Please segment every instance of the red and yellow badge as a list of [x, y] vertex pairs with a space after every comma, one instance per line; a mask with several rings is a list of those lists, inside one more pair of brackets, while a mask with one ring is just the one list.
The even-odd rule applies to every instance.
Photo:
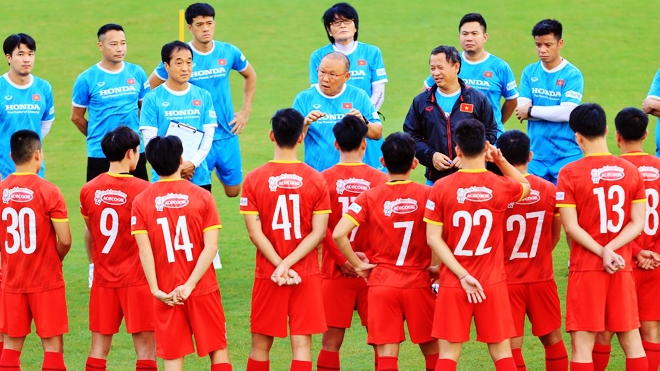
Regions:
[[484, 73], [484, 77], [488, 78], [492, 78], [493, 76], [493, 72], [489, 71], [485, 71]]
[[32, 100], [35, 101], [39, 101], [41, 100], [41, 96], [38, 94], [32, 94]]
[[352, 103], [343, 103], [342, 106], [343, 109], [352, 109], [353, 107], [352, 108]]
[[360, 59], [358, 61], [358, 65], [361, 66], [366, 66], [367, 64], [366, 60]]
[[460, 112], [474, 113], [473, 112], [474, 107], [473, 104], [465, 103], [461, 103], [460, 106]]
[[556, 85], [560, 86], [564, 86], [565, 85], [565, 81], [563, 79], [559, 79], [556, 81]]
[[127, 83], [130, 85], [134, 85], [135, 83], [135, 79], [131, 78], [129, 78], [128, 80], [127, 78]]
[[194, 99], [196, 100], [193, 100], [192, 104], [195, 106], [200, 106], [202, 105], [202, 101], [198, 99]]
[[224, 66], [225, 64], [226, 66], [226, 59], [218, 59], [218, 65]]

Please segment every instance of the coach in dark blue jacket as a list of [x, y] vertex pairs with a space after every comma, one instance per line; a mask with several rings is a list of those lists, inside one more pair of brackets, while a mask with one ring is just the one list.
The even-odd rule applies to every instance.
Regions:
[[491, 143], [495, 143], [497, 136], [497, 124], [495, 120], [492, 107], [484, 94], [467, 86], [458, 76], [461, 65], [461, 59], [457, 50], [450, 46], [439, 46], [432, 51], [430, 58], [430, 69], [435, 85], [415, 97], [404, 122], [403, 130], [413, 137], [416, 143], [416, 156], [420, 163], [427, 167], [425, 175], [428, 180], [426, 184], [431, 184], [437, 180], [454, 172], [461, 168], [460, 160], [455, 153], [455, 144], [452, 140], [452, 134], [460, 120], [473, 118], [482, 122], [486, 130], [486, 139]]

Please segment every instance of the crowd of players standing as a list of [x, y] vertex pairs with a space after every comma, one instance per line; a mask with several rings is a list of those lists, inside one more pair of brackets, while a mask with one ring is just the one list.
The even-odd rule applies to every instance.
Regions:
[[[329, 8], [322, 19], [331, 43], [311, 54], [309, 88], [296, 96], [292, 109], [277, 111], [271, 122], [275, 159], [246, 176], [240, 203], [248, 231], [258, 251], [251, 314], [252, 347], [247, 370], [267, 370], [273, 338], [287, 336], [287, 317], [293, 352], [292, 370], [311, 370], [311, 334], [323, 332], [323, 345], [317, 361], [317, 370], [339, 370], [339, 350], [355, 307], [368, 329], [377, 370], [395, 370], [405, 317], [412, 341], [420, 345], [428, 370], [455, 370], [462, 342], [469, 340], [470, 319], [474, 316], [479, 340], [487, 343], [497, 370], [525, 369], [520, 347], [525, 313], [545, 347], [547, 370], [567, 370], [568, 356], [560, 334], [561, 317], [550, 252], [559, 239], [560, 219], [572, 243], [566, 327], [573, 337], [571, 370], [604, 370], [613, 333], [620, 337], [629, 370], [659, 369], [658, 309], [643, 293], [654, 292], [654, 269], [660, 259], [653, 251], [657, 229], [657, 160], [640, 152], [648, 120], [642, 111], [627, 108], [617, 116], [617, 144], [636, 167], [607, 154], [605, 115], [598, 105], [581, 105], [584, 82], [580, 70], [561, 57], [562, 25], [556, 20], [541, 20], [532, 31], [540, 61], [524, 68], [519, 88], [507, 63], [485, 51], [486, 21], [477, 13], [466, 14], [458, 24], [462, 53], [444, 44], [431, 52], [425, 90], [413, 100], [401, 132], [384, 139], [378, 110], [384, 101], [387, 76], [380, 49], [357, 41], [359, 20], [356, 10], [344, 2]], [[98, 29], [102, 61], [80, 74], [74, 85], [71, 120], [87, 139], [87, 184], [81, 192], [81, 211], [87, 224], [85, 243], [96, 269], [90, 267], [92, 348], [85, 369], [104, 370], [113, 335], [124, 317], [139, 357], [135, 369], [156, 370], [155, 355], [165, 359], [165, 370], [182, 369], [184, 356], [194, 351], [191, 335], [195, 335], [198, 355], [210, 355], [213, 370], [230, 370], [220, 296], [211, 262], [216, 254], [219, 219], [210, 192], [211, 174], [215, 170], [229, 198], [239, 195], [243, 178], [238, 137], [248, 122], [256, 85], [256, 72], [236, 46], [213, 40], [215, 12], [209, 4], [196, 3], [185, 10], [192, 43], [171, 42], [162, 47], [161, 61], [149, 78], [139, 66], [125, 62], [126, 42], [123, 27], [111, 23]], [[25, 33], [8, 36], [3, 46], [11, 70], [0, 79], [6, 105], [0, 111], [6, 157], [0, 158], [3, 194], [3, 262], [2, 331], [6, 333], [0, 371], [20, 366], [20, 351], [33, 317], [44, 346], [44, 370], [64, 370], [62, 333], [68, 332], [61, 263], [71, 244], [66, 208], [58, 190], [34, 174], [44, 175], [40, 141], [55, 120], [51, 85], [31, 74], [37, 43]], [[166, 134], [173, 121], [204, 133], [198, 149], [184, 159], [182, 141]], [[228, 85], [231, 68], [245, 77], [242, 109], [234, 114]], [[660, 115], [658, 75], [642, 107], [645, 113]], [[517, 131], [505, 132], [503, 124], [513, 115], [528, 122], [528, 136]], [[426, 167], [427, 184], [434, 189], [409, 182], [409, 173], [420, 163]], [[599, 205], [600, 216], [585, 211], [587, 188]], [[152, 316], [138, 305], [151, 295], [158, 299]], [[442, 261], [437, 301], [428, 288]], [[296, 162], [296, 144], [305, 141], [305, 165]], [[148, 180], [146, 160], [152, 165], [152, 186], [129, 175]], [[322, 242], [323, 262], [319, 271], [315, 247]], [[134, 244], [131, 228], [140, 251], [112, 247]], [[590, 291], [588, 312], [578, 305]], [[602, 181], [615, 183], [608, 187], [588, 187]], [[468, 202], [482, 208], [458, 210]], [[595, 233], [587, 222], [601, 221]], [[640, 269], [632, 270], [633, 255]], [[393, 249], [390, 241], [404, 241]]]

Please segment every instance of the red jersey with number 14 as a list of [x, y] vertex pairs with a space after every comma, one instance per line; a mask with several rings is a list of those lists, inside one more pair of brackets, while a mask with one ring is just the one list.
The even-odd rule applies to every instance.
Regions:
[[57, 235], [53, 226], [53, 222], [68, 222], [68, 216], [63, 196], [56, 186], [33, 173], [14, 173], [0, 183], [2, 195], [0, 227], [0, 240], [3, 246], [1, 254], [3, 279], [2, 286], [5, 293], [36, 293], [56, 289], [64, 286], [61, 261], [56, 249], [57, 243]]
[[[437, 181], [434, 185], [426, 205], [425, 222], [443, 226], [442, 238], [447, 244], [460, 264], [484, 286], [495, 284], [506, 279], [503, 260], [503, 237], [505, 212], [510, 203], [520, 201], [523, 191], [522, 185], [512, 178], [497, 175], [484, 169], [478, 170], [461, 170]], [[444, 287], [461, 287], [459, 278], [443, 264], [440, 273], [440, 285]]]
[[[591, 155], [566, 165], [559, 171], [556, 200], [559, 208], [576, 208], [579, 226], [584, 230], [598, 243], [603, 246], [618, 236], [619, 232], [629, 223], [632, 203], [646, 203], [646, 198], [643, 180], [636, 166], [621, 158], [607, 153]], [[570, 271], [604, 271], [602, 258], [579, 245], [573, 239], [570, 254]], [[626, 265], [623, 270], [632, 270], [632, 250], [631, 245], [627, 244], [615, 251], [625, 259]]]
[[504, 265], [508, 284], [516, 284], [540, 282], [554, 279], [552, 255], [554, 247], [552, 243], [552, 228], [556, 210], [555, 194], [556, 190], [553, 184], [537, 176], [527, 174], [526, 178], [531, 186], [530, 195], [517, 202], [509, 204], [505, 214], [506, 220], [503, 243], [504, 249]]
[[[331, 213], [327, 187], [322, 175], [311, 167], [299, 161], [270, 161], [249, 173], [245, 178], [240, 203], [240, 214], [259, 214], [263, 232], [281, 258], [284, 258], [293, 252], [304, 238], [312, 231], [312, 222], [313, 214]], [[318, 257], [317, 249], [315, 249], [291, 267], [296, 272], [301, 276], [319, 274]], [[269, 278], [275, 268], [257, 249], [255, 278]]]
[[134, 237], [131, 234], [131, 227], [130, 223], [132, 203], [136, 196], [148, 187], [150, 183], [127, 174], [121, 174], [105, 173], [98, 176], [83, 186], [80, 193], [80, 210], [83, 217], [89, 220], [91, 227], [90, 233], [92, 238], [92, 253], [94, 265], [94, 275], [93, 282], [100, 287], [125, 287], [143, 284], [147, 283], [139, 258], [139, 250]]
[[[154, 258], [158, 286], [161, 291], [168, 293], [186, 282], [197, 264], [199, 256], [204, 248], [204, 232], [222, 227], [212, 193], [188, 181], [178, 179], [176, 180], [160, 180], [152, 184], [135, 198], [132, 207], [131, 225], [133, 234], [148, 234]], [[213, 292], [219, 289], [213, 265], [209, 266], [190, 296], [199, 296]]]
[[380, 285], [401, 288], [411, 288], [428, 287], [431, 282], [430, 272], [424, 270], [430, 266], [432, 253], [426, 241], [426, 226], [423, 220], [425, 203], [430, 191], [430, 187], [409, 181], [390, 182], [364, 192], [353, 202], [345, 216], [352, 220], [356, 226], [367, 227], [370, 240], [370, 262], [377, 265], [372, 271], [368, 280], [368, 286]]

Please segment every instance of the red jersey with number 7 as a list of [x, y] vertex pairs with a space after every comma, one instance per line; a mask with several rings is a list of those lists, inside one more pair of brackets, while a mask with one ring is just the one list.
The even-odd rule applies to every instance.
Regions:
[[128, 174], [120, 174], [106, 173], [98, 176], [83, 186], [80, 193], [80, 211], [84, 219], [88, 219], [91, 225], [92, 251], [94, 266], [93, 284], [102, 287], [125, 287], [146, 284], [146, 279], [139, 258], [139, 250], [134, 237], [131, 234], [131, 208], [134, 198], [149, 186], [148, 182]]
[[[453, 253], [459, 263], [484, 286], [495, 284], [506, 279], [503, 260], [503, 237], [505, 213], [509, 204], [520, 200], [523, 193], [523, 186], [513, 178], [495, 175], [485, 169], [473, 170], [462, 169], [457, 172], [435, 182], [427, 203], [424, 221], [444, 227], [442, 237]], [[461, 287], [459, 278], [443, 264], [440, 273], [440, 287]]]
[[[135, 198], [132, 207], [131, 227], [133, 235], [140, 234], [148, 234], [153, 253], [158, 286], [161, 291], [168, 293], [186, 282], [193, 271], [204, 248], [204, 232], [222, 227], [213, 196], [210, 192], [188, 181], [177, 179], [175, 180], [160, 180], [152, 184]], [[211, 263], [190, 296], [199, 296], [219, 290], [215, 272]]]
[[56, 289], [64, 286], [61, 260], [57, 252], [57, 235], [52, 223], [68, 222], [68, 215], [63, 196], [56, 186], [33, 173], [13, 173], [0, 183], [2, 195], [0, 227], [1, 254], [3, 279], [2, 286], [4, 293], [36, 293]]
[[368, 279], [368, 286], [380, 285], [401, 288], [411, 288], [428, 287], [431, 282], [430, 272], [424, 270], [430, 266], [432, 253], [426, 241], [426, 226], [423, 220], [425, 203], [431, 188], [408, 180], [391, 182], [365, 191], [353, 202], [344, 216], [350, 219], [357, 226], [367, 226], [370, 239], [370, 263], [377, 265], [372, 271]]
[[[299, 161], [270, 161], [249, 173], [245, 178], [240, 203], [240, 214], [258, 214], [263, 232], [281, 258], [285, 258], [295, 250], [300, 243], [312, 230], [312, 219], [314, 214], [331, 213], [327, 185], [322, 175], [311, 167]], [[291, 267], [300, 277], [319, 274], [318, 254], [316, 248]], [[275, 268], [257, 248], [255, 278], [270, 278]]]

